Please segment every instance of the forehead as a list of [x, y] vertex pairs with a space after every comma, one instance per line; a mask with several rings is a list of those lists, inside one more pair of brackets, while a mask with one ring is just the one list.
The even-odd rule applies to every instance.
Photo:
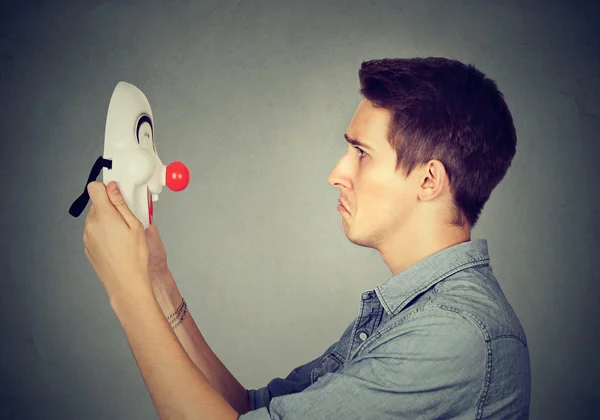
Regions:
[[382, 108], [376, 108], [368, 99], [362, 99], [358, 106], [348, 127], [347, 132], [350, 137], [369, 142], [375, 146], [383, 144], [383, 142], [387, 143], [387, 138], [388, 130], [391, 119], [391, 112]]

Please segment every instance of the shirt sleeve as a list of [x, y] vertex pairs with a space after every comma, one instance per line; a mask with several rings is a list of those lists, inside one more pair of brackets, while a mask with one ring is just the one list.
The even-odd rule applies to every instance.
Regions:
[[313, 369], [320, 361], [324, 357], [331, 352], [338, 343], [338, 341], [329, 347], [322, 355], [307, 363], [297, 367], [290, 372], [286, 378], [276, 378], [270, 381], [265, 387], [258, 389], [247, 389], [250, 407], [250, 410], [255, 410], [268, 406], [273, 398], [299, 392], [311, 385], [311, 373]]
[[314, 383], [298, 393], [276, 396], [271, 399], [270, 404], [241, 415], [239, 420], [286, 420], [309, 419], [317, 420], [354, 419], [377, 419], [382, 420], [427, 418], [476, 418], [477, 407], [484, 385], [488, 353], [486, 341], [480, 329], [471, 321], [453, 311], [434, 307], [416, 311], [404, 317], [389, 330], [373, 338], [364, 352], [335, 372], [326, 373]]

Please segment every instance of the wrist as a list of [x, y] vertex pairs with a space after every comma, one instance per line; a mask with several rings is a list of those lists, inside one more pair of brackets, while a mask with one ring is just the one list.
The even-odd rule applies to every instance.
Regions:
[[164, 315], [173, 330], [181, 323], [188, 313], [187, 305], [176, 285], [174, 284], [170, 287], [164, 287], [158, 290], [155, 294], [156, 300]]
[[169, 289], [172, 288], [175, 283], [174, 279], [168, 267], [163, 269], [150, 271], [149, 276], [150, 284], [152, 289], [155, 293], [160, 293]]
[[134, 290], [130, 289], [122, 289], [117, 293], [109, 294], [109, 301], [113, 310], [119, 318], [123, 315], [139, 311], [140, 308], [148, 304], [157, 303], [149, 287], [141, 287]]
[[170, 271], [162, 273], [153, 279], [152, 284], [152, 289], [155, 297], [165, 316], [174, 312], [182, 302], [182, 296]]

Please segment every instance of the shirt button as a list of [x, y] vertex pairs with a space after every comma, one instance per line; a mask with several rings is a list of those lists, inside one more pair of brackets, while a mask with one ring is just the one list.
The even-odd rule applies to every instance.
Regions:
[[368, 336], [365, 332], [361, 332], [359, 335], [359, 338], [362, 340], [360, 341], [365, 341], [368, 337]]

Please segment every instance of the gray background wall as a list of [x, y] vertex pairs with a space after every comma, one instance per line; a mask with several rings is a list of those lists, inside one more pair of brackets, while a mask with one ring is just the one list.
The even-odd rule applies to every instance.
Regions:
[[137, 85], [149, 98], [155, 117], [157, 147], [164, 163], [182, 159], [190, 169], [193, 179], [184, 193], [164, 192], [155, 207], [156, 221], [168, 250], [171, 269], [195, 319], [213, 350], [247, 388], [256, 388], [321, 354], [358, 314], [360, 293], [391, 277], [377, 251], [353, 245], [346, 239], [336, 207], [339, 190], [327, 184], [327, 176], [346, 149], [343, 134], [359, 101], [357, 72], [362, 60], [386, 57], [443, 56], [474, 64], [498, 82], [512, 111], [519, 136], [517, 154], [505, 179], [494, 191], [472, 236], [488, 240], [493, 269], [527, 332], [532, 363], [532, 419], [598, 418], [598, 275], [599, 191], [596, 168], [600, 150], [599, 6], [583, 2], [529, 1], [372, 1], [302, 2], [282, 1], [126, 2], [110, 1], [3, 2], [0, 11], [0, 189], [3, 193], [0, 313], [0, 417], [10, 419], [67, 418], [108, 419], [149, 419], [157, 416], [122, 329], [85, 254], [81, 238], [85, 217], [71, 218], [67, 209], [81, 191], [94, 159], [102, 154], [106, 110], [113, 89], [120, 79]]

